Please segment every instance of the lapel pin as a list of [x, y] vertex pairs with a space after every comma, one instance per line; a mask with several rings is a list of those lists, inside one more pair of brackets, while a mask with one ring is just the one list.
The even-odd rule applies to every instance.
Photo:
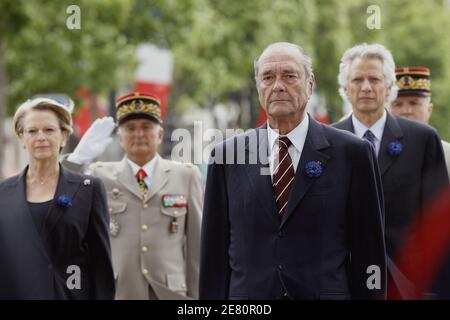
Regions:
[[91, 181], [90, 179], [86, 179], [85, 178], [84, 183], [85, 186], [90, 185]]
[[322, 167], [322, 163], [319, 161], [309, 161], [305, 166], [305, 171], [308, 177], [313, 178], [319, 177], [322, 173], [323, 168]]
[[72, 198], [68, 195], [67, 195], [63, 194], [65, 195], [60, 195], [57, 199], [57, 203], [59, 206], [67, 208], [72, 206]]
[[402, 144], [398, 141], [394, 141], [390, 143], [389, 143], [387, 147], [388, 149], [389, 154], [392, 156], [399, 156], [403, 150], [403, 148]]

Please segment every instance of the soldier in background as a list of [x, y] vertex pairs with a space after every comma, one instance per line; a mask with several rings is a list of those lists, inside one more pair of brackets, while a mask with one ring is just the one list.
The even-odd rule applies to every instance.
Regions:
[[[113, 264], [116, 282], [116, 299], [198, 299], [199, 249], [203, 188], [199, 170], [193, 164], [184, 164], [164, 159], [156, 151], [161, 142], [163, 134], [159, 100], [149, 94], [135, 92], [119, 98], [116, 104], [116, 118], [120, 143], [125, 152], [125, 157], [119, 162], [97, 162], [89, 165], [87, 170], [90, 174], [101, 178], [107, 190], [110, 219], [110, 230]], [[103, 152], [111, 140], [110, 136], [114, 128], [114, 122], [111, 117], [96, 120], [84, 136], [75, 150], [64, 162], [66, 166], [80, 170]]]
[[[398, 95], [395, 101], [391, 104], [390, 109], [393, 115], [406, 118], [428, 124], [433, 110], [433, 105], [431, 101], [431, 92], [430, 69], [425, 67], [402, 67], [396, 69], [397, 86], [399, 87]], [[450, 143], [443, 140], [441, 140], [444, 152], [447, 170], [450, 174]]]

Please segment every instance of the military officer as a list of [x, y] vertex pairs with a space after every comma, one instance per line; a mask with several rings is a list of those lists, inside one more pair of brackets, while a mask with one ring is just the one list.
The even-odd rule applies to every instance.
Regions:
[[[135, 92], [119, 98], [116, 103], [116, 119], [120, 144], [125, 152], [125, 157], [119, 162], [98, 162], [90, 164], [87, 171], [92, 175], [100, 177], [104, 183], [107, 190], [110, 218], [110, 233], [113, 263], [116, 281], [116, 299], [198, 299], [199, 248], [203, 189], [199, 170], [193, 164], [184, 164], [164, 159], [156, 151], [161, 142], [163, 134], [159, 100], [154, 96], [144, 93]], [[86, 164], [103, 152], [110, 140], [109, 136], [115, 127], [112, 118], [96, 119], [73, 153], [69, 155], [64, 163], [74, 169]]]
[[[397, 86], [399, 87], [398, 95], [396, 99], [391, 105], [390, 109], [392, 114], [397, 116], [406, 118], [428, 124], [430, 118], [433, 110], [433, 105], [431, 101], [431, 90], [430, 69], [425, 67], [400, 67], [395, 69], [396, 73]], [[450, 174], [450, 143], [443, 140], [441, 140], [444, 152], [446, 162], [447, 170]]]

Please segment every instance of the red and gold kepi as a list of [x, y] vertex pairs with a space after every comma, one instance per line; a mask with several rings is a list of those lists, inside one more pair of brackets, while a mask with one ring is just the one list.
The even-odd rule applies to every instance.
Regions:
[[157, 122], [161, 124], [162, 122], [161, 118], [160, 101], [157, 97], [148, 93], [140, 92], [135, 92], [128, 94], [121, 97], [116, 100], [116, 119], [118, 126], [129, 120], [141, 118], [149, 119]]
[[397, 85], [399, 87], [398, 96], [410, 95], [414, 95], [429, 96], [431, 92], [430, 69], [425, 67], [399, 67], [395, 69], [396, 73]]

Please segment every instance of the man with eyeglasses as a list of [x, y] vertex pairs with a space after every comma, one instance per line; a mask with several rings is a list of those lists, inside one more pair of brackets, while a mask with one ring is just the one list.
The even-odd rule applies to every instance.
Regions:
[[255, 79], [260, 103], [268, 116], [268, 121], [264, 126], [236, 136], [219, 144], [213, 149], [207, 175], [202, 227], [199, 299], [383, 299], [385, 290], [385, 250], [382, 223], [382, 204], [381, 183], [374, 153], [369, 143], [342, 131], [320, 124], [304, 111], [314, 85], [311, 60], [299, 45], [282, 42], [269, 45], [255, 62]]
[[[163, 132], [159, 100], [154, 96], [144, 93], [134, 92], [118, 99], [116, 103], [116, 118], [120, 143], [126, 154], [121, 162], [99, 162], [91, 164], [88, 169], [91, 175], [101, 177], [107, 190], [110, 219], [110, 233], [113, 265], [116, 279], [116, 299], [162, 300], [167, 299], [198, 299], [199, 247], [203, 188], [199, 170], [193, 164], [184, 164], [164, 159], [156, 151], [162, 140]], [[64, 163], [74, 169], [81, 169], [80, 165], [88, 164], [105, 150], [115, 125], [111, 117], [96, 120], [80, 142], [75, 150]]]

